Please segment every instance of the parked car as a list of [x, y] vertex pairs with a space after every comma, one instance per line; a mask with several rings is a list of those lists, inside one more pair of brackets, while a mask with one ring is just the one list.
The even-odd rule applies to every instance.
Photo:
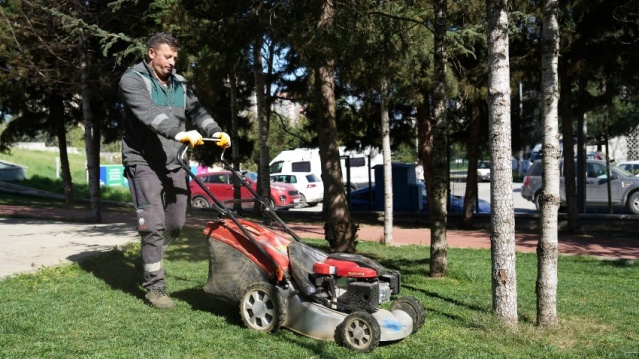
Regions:
[[[351, 192], [350, 201], [350, 211], [369, 211], [371, 207], [370, 203], [371, 199], [375, 203], [375, 186], [372, 186], [372, 193], [370, 193], [369, 187], [364, 187]], [[463, 212], [464, 206], [464, 198], [460, 196], [451, 195], [449, 195], [448, 208], [448, 212], [453, 213], [459, 213]], [[478, 200], [478, 209], [477, 213], [490, 213], [491, 207], [489, 202], [481, 199]], [[422, 191], [423, 199], [421, 212], [429, 212], [429, 205], [425, 187], [422, 187]]]
[[[605, 161], [607, 156], [606, 155], [605, 153], [598, 151], [593, 151], [591, 152], [587, 152], [586, 155], [586, 159], [593, 159], [598, 160]], [[609, 158], [609, 162], [612, 163], [616, 161], [612, 158]]]
[[617, 167], [622, 169], [635, 175], [635, 176], [639, 176], [639, 161], [635, 160], [633, 161], [625, 161], [621, 162], [616, 165]]
[[[639, 178], [628, 172], [618, 167], [610, 166], [610, 172], [611, 202], [613, 206], [625, 206], [631, 213], [639, 214]], [[586, 159], [586, 206], [604, 206], [608, 204], [608, 178], [606, 170], [606, 162], [600, 160]], [[533, 202], [539, 211], [539, 197], [542, 187], [542, 161], [537, 159], [529, 169], [525, 177], [521, 190], [521, 195], [526, 199]], [[560, 161], [560, 188], [561, 206], [565, 206], [566, 202], [565, 187], [563, 173], [563, 161]]]
[[480, 181], [490, 181], [491, 176], [490, 175], [490, 162], [485, 161], [481, 161], [478, 163], [477, 172], [477, 180]]
[[[197, 175], [216, 198], [224, 203], [229, 207], [233, 207], [234, 196], [233, 198], [234, 188], [231, 171], [218, 171], [216, 172], [210, 172]], [[289, 184], [277, 182], [271, 182], [271, 200], [276, 209], [288, 209], [297, 206], [300, 200], [299, 191], [293, 186]], [[191, 181], [190, 185], [191, 197], [191, 206], [200, 208], [212, 206], [213, 201], [195, 181]], [[248, 208], [254, 206], [254, 196], [247, 188], [242, 187], [241, 192], [242, 206]], [[243, 173], [245, 179], [254, 190], [257, 186], [257, 174], [252, 171]]]
[[292, 173], [284, 173], [274, 174], [270, 176], [271, 182], [280, 182], [293, 185], [300, 193], [299, 207], [305, 207], [307, 206], [312, 207], [323, 201], [324, 189], [321, 177], [313, 173]]

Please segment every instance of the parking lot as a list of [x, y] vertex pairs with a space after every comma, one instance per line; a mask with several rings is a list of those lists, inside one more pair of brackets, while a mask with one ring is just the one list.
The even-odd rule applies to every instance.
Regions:
[[[519, 183], [513, 183], [513, 204], [516, 213], [537, 213], [534, 203], [526, 200], [521, 196], [520, 191], [522, 183], [518, 182]], [[490, 202], [490, 182], [480, 182], [478, 185], [478, 198]], [[463, 196], [465, 189], [465, 182], [455, 182], [451, 184], [451, 194]], [[297, 208], [291, 209], [294, 211], [321, 212], [322, 207], [321, 203], [313, 207]]]

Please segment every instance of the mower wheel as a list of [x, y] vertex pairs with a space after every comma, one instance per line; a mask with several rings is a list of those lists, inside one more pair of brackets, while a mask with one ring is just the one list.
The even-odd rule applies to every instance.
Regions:
[[412, 333], [417, 332], [423, 325], [425, 321], [425, 312], [424, 308], [418, 300], [411, 296], [405, 296], [397, 299], [391, 304], [390, 311], [396, 310], [400, 310], [406, 312], [413, 320], [413, 328]]
[[243, 323], [249, 328], [262, 332], [274, 332], [285, 323], [286, 317], [286, 311], [284, 299], [275, 286], [261, 281], [250, 286], [243, 294], [240, 303], [240, 313]]
[[376, 319], [370, 313], [363, 311], [357, 311], [348, 315], [341, 324], [337, 326], [336, 336], [337, 342], [354, 351], [367, 353], [371, 351], [379, 345], [381, 334], [380, 326]]

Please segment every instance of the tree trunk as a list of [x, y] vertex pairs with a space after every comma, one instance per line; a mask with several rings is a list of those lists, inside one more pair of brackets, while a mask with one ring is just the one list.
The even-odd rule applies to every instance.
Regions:
[[472, 227], [474, 210], [477, 204], [478, 195], [477, 190], [477, 169], [479, 158], [479, 128], [480, 106], [480, 100], [476, 99], [469, 102], [468, 106], [468, 113], [467, 117], [469, 122], [468, 151], [468, 159], [469, 163], [468, 167], [464, 200], [464, 204], [463, 223], [464, 227], [468, 228]]
[[543, 6], [542, 63], [542, 119], [544, 132], [543, 147], [543, 157], [542, 196], [540, 200], [541, 212], [541, 237], [537, 245], [538, 268], [536, 288], [537, 302], [537, 324], [541, 326], [552, 326], [557, 324], [557, 313], [556, 308], [558, 279], [557, 275], [558, 247], [558, 220], [557, 216], [560, 203], [559, 178], [559, 160], [562, 153], [559, 146], [558, 101], [559, 97], [558, 78], [559, 30], [557, 19], [557, 0], [545, 0]]
[[387, 85], [386, 80], [382, 80], [381, 93], [380, 99], [382, 147], [384, 179], [384, 245], [390, 245], [393, 241], [393, 192], [392, 169], [392, 164], [390, 142], [390, 122], [387, 101]]
[[61, 97], [57, 95], [51, 95], [49, 102], [50, 120], [55, 129], [55, 132], [58, 142], [61, 172], [65, 202], [65, 204], [70, 205], [73, 203], [74, 199], [73, 183], [71, 175], [67, 149], [66, 127], [63, 101]]
[[514, 209], [512, 191], [512, 181], [510, 103], [510, 85], [507, 0], [486, 0], [487, 18], [489, 74], [488, 83], [489, 131], [491, 158], [491, 247], [493, 309], [508, 327], [516, 328], [518, 324], [517, 303]]
[[432, 123], [430, 101], [430, 94], [424, 87], [421, 92], [422, 96], [422, 102], [418, 105], [416, 110], [417, 114], [418, 137], [419, 151], [419, 156], [422, 162], [424, 173], [424, 178], [427, 196], [432, 196], [432, 191], [431, 187], [432, 181], [432, 150], [433, 142]]
[[[564, 158], [575, 158], [574, 145], [573, 117], [571, 108], [572, 104], [572, 85], [573, 79], [570, 73], [569, 64], [567, 59], [560, 62], [560, 66], [563, 65], [563, 70], [559, 72], [560, 80], [560, 103], [563, 144], [563, 152]], [[568, 230], [572, 233], [580, 233], [580, 226], [578, 216], [578, 208], [575, 169], [575, 165], [574, 161], [564, 161], [563, 167], [566, 202], [567, 220]]]
[[[233, 170], [240, 171], [239, 158], [240, 158], [239, 147], [238, 117], [237, 88], [237, 78], [234, 68], [229, 76], [230, 92], [231, 131], [231, 140], [234, 145], [231, 149], [232, 154]], [[233, 181], [234, 187], [233, 197], [236, 201], [241, 199], [241, 185], [239, 181]], [[242, 213], [242, 203], [238, 201], [234, 203], [234, 210], [239, 213]]]
[[90, 218], [96, 222], [101, 222], [100, 199], [99, 172], [99, 144], [96, 149], [95, 141], [99, 141], [99, 138], [96, 139], [93, 131], [94, 127], [93, 116], [91, 110], [91, 90], [89, 80], [90, 77], [87, 57], [83, 44], [82, 38], [80, 41], [80, 53], [81, 59], [80, 66], [82, 102], [82, 110], [84, 129], [84, 135], [87, 164], [89, 192], [91, 209], [90, 214]]
[[[356, 249], [356, 234], [358, 227], [353, 221], [350, 215], [344, 189], [340, 160], [339, 145], [337, 139], [336, 109], [334, 87], [334, 61], [328, 49], [320, 52], [328, 58], [322, 59], [314, 59], [313, 67], [315, 78], [314, 88], [318, 110], [317, 129], [322, 173], [321, 174], [324, 186], [323, 208], [322, 212], [325, 223], [324, 227], [326, 239], [329, 243], [331, 252], [344, 252], [353, 253]], [[326, 0], [322, 2], [320, 19], [318, 23], [318, 30], [330, 30], [335, 10], [332, 0]]]
[[447, 137], [446, 104], [446, 91], [445, 87], [446, 67], [445, 37], [446, 31], [446, 17], [447, 13], [446, 0], [436, 0], [435, 5], [435, 38], [434, 83], [434, 113], [432, 167], [432, 196], [430, 192], [428, 198], [431, 222], [430, 271], [430, 277], [441, 277], [446, 275], [447, 267], [447, 250], [448, 246], [446, 234], [447, 220], [448, 177], [449, 171]]
[[255, 88], [257, 107], [257, 117], [260, 152], [258, 171], [258, 178], [257, 191], [260, 196], [270, 201], [271, 197], [270, 193], [269, 154], [268, 138], [269, 130], [269, 122], [265, 91], [265, 85], [263, 73], [263, 64], [262, 49], [263, 41], [261, 37], [258, 37], [253, 44], [253, 72], [255, 79]]

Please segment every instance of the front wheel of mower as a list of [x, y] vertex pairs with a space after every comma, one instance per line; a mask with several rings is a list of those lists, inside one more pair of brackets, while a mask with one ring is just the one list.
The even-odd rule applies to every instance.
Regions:
[[413, 328], [412, 333], [417, 332], [423, 325], [425, 321], [425, 312], [424, 308], [418, 300], [410, 296], [399, 298], [391, 304], [390, 311], [399, 310], [406, 312], [413, 320]]
[[252, 285], [246, 290], [242, 296], [240, 303], [240, 314], [243, 322], [247, 327], [260, 332], [274, 332], [285, 323], [286, 315], [285, 303], [283, 297], [279, 292], [276, 287], [268, 283], [260, 282]]
[[354, 351], [366, 353], [371, 351], [376, 348], [379, 344], [381, 336], [381, 332], [379, 324], [373, 316], [367, 312], [363, 311], [356, 311], [347, 316], [341, 324], [337, 326], [336, 336], [337, 342]]

